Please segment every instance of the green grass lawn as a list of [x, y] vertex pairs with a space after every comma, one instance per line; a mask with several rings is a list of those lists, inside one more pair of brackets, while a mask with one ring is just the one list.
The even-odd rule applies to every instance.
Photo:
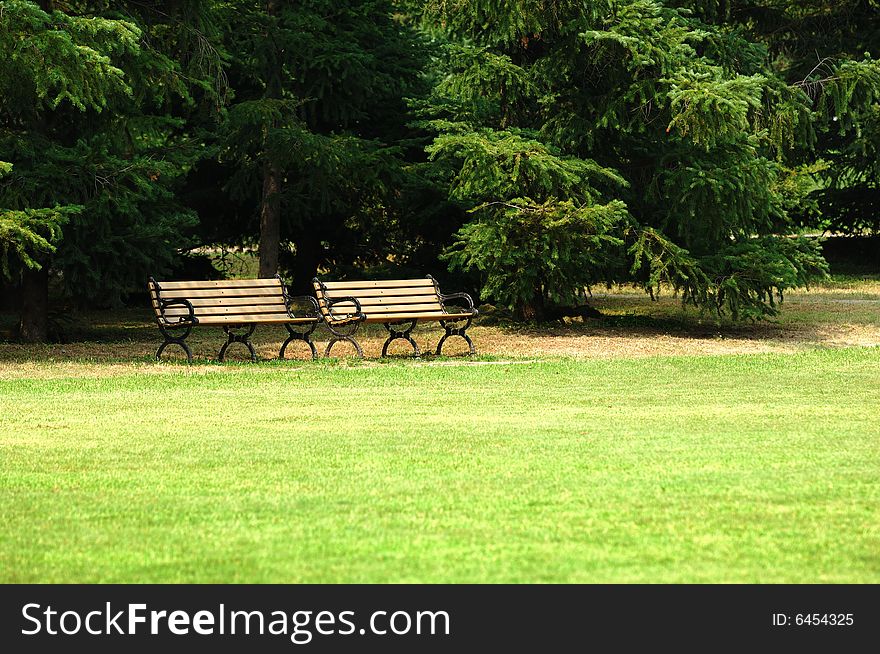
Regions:
[[880, 582], [880, 348], [861, 348], [764, 355], [462, 364], [263, 363], [200, 368], [164, 364], [160, 373], [0, 380], [0, 582]]

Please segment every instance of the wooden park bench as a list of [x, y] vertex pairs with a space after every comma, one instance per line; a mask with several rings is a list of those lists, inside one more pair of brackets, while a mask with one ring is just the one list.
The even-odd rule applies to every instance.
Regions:
[[[283, 359], [288, 345], [294, 340], [304, 341], [310, 348], [313, 359], [317, 358], [317, 352], [310, 336], [321, 320], [315, 299], [309, 296], [291, 297], [281, 279], [277, 276], [273, 278], [244, 280], [158, 282], [151, 277], [148, 284], [149, 291], [159, 330], [165, 339], [156, 352], [156, 359], [160, 359], [165, 348], [172, 344], [180, 346], [186, 353], [188, 362], [192, 363], [192, 354], [185, 340], [195, 326], [221, 326], [228, 337], [219, 352], [219, 360], [223, 362], [228, 347], [234, 343], [242, 343], [248, 348], [252, 360], [256, 362], [257, 357], [250, 339], [257, 325], [264, 324], [284, 325], [289, 333], [280, 350], [279, 357]], [[306, 311], [294, 313], [294, 303], [304, 304]]]
[[[315, 278], [313, 282], [321, 315], [333, 336], [325, 351], [325, 357], [329, 355], [334, 344], [340, 341], [347, 341], [353, 344], [359, 356], [363, 358], [363, 351], [354, 336], [361, 323], [382, 323], [389, 333], [382, 350], [382, 357], [386, 356], [389, 345], [396, 339], [407, 340], [413, 348], [415, 358], [420, 356], [420, 349], [410, 335], [418, 321], [437, 321], [446, 329], [438, 344], [436, 352], [439, 356], [445, 341], [451, 336], [461, 336], [468, 344], [470, 354], [474, 354], [475, 348], [466, 331], [478, 313], [470, 296], [466, 293], [442, 294], [434, 277], [428, 278], [372, 281], [325, 281]], [[451, 301], [462, 301], [460, 305]]]

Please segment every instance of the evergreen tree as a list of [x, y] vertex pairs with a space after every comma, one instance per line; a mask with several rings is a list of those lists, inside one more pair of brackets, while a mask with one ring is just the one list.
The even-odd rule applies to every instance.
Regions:
[[875, 0], [814, 0], [784, 3], [766, 0], [703, 0], [677, 3], [691, 9], [704, 18], [725, 28], [739, 31], [766, 47], [771, 68], [787, 84], [804, 92], [812, 102], [811, 125], [816, 137], [806, 146], [798, 140], [788, 143], [787, 158], [813, 161], [810, 172], [813, 183], [800, 179], [811, 193], [809, 201], [793, 208], [792, 215], [803, 225], [847, 233], [880, 231], [880, 72], [876, 62], [880, 57], [880, 3]]
[[[292, 270], [295, 286], [305, 292], [321, 264], [341, 265], [372, 260], [366, 246], [377, 223], [387, 223], [389, 208], [403, 175], [404, 160], [398, 142], [406, 135], [405, 94], [416, 85], [421, 57], [413, 30], [394, 21], [389, 0], [307, 0], [296, 3], [242, 1], [227, 4], [228, 48], [234, 55], [229, 75], [235, 95], [223, 133], [221, 159], [235, 164], [235, 171], [226, 187], [232, 197], [245, 204], [251, 199], [259, 205], [260, 276], [275, 274], [279, 259]], [[388, 242], [387, 235], [381, 239], [381, 250]]]
[[807, 284], [827, 271], [815, 242], [789, 236], [793, 228], [792, 210], [804, 205], [819, 166], [807, 155], [832, 112], [844, 133], [858, 132], [868, 123], [877, 67], [871, 59], [840, 61], [837, 70], [850, 76], [845, 87], [826, 85], [817, 95], [779, 77], [766, 45], [740, 29], [714, 22], [729, 14], [730, 3], [716, 3], [717, 13], [701, 13], [651, 0], [560, 1], [516, 0], [433, 1], [407, 4], [429, 30], [448, 39], [441, 77], [430, 101], [436, 138], [429, 151], [452, 196], [475, 216], [448, 253], [453, 266], [478, 270], [486, 281], [485, 293], [518, 309], [520, 315], [540, 317], [545, 303], [573, 302], [594, 283], [636, 281], [652, 294], [668, 283], [689, 303], [737, 318], [758, 318], [775, 312], [775, 300], [787, 289]]
[[[54, 271], [64, 293], [77, 300], [109, 305], [133, 288], [140, 288], [148, 274], [160, 274], [186, 242], [183, 232], [195, 222], [195, 216], [180, 205], [175, 196], [177, 182], [197, 153], [182, 135], [182, 117], [173, 115], [173, 108], [194, 106], [194, 78], [170, 52], [185, 40], [175, 2], [146, 4], [140, 14], [127, 3], [2, 0], [0, 4], [0, 136], [0, 152], [7, 163], [0, 185], [0, 238], [5, 272], [22, 271], [21, 335], [24, 340], [45, 340], [47, 324], [49, 268]], [[200, 94], [214, 93], [205, 77]], [[184, 12], [193, 13], [200, 3], [187, 3]], [[14, 254], [12, 269], [8, 264], [9, 253]]]

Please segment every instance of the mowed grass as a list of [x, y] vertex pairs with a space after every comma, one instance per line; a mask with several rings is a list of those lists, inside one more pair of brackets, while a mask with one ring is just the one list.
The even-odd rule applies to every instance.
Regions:
[[880, 582], [880, 347], [760, 355], [458, 363], [267, 363], [198, 369], [169, 365], [173, 374], [0, 380], [0, 582]]

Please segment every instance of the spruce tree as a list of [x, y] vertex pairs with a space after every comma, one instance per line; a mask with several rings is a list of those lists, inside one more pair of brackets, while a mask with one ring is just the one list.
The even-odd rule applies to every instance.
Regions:
[[[404, 158], [398, 142], [406, 135], [406, 95], [417, 83], [422, 59], [413, 30], [394, 20], [389, 0], [310, 0], [294, 3], [239, 1], [226, 4], [227, 47], [232, 56], [229, 77], [234, 96], [222, 134], [221, 159], [236, 168], [225, 189], [237, 202], [259, 206], [260, 275], [273, 275], [280, 264], [291, 271], [296, 289], [307, 292], [320, 264], [340, 268], [356, 260], [363, 263], [374, 259], [366, 246], [377, 223], [387, 222], [388, 208], [403, 176]], [[380, 241], [383, 249], [389, 240], [386, 234]], [[247, 225], [238, 225], [239, 231], [246, 234]]]
[[182, 131], [184, 114], [197, 103], [193, 93], [206, 97], [214, 93], [206, 75], [199, 78], [192, 73], [209, 59], [203, 48], [201, 60], [185, 71], [186, 62], [174, 52], [187, 38], [180, 13], [193, 14], [202, 3], [192, 2], [179, 10], [176, 3], [70, 2], [3, 0], [0, 4], [0, 126], [0, 157], [7, 162], [0, 184], [0, 249], [6, 274], [21, 272], [22, 308], [21, 335], [24, 340], [45, 340], [47, 326], [49, 269], [65, 294], [76, 301], [102, 306], [117, 302], [124, 293], [142, 286], [148, 274], [160, 274], [187, 242], [184, 233], [196, 220], [175, 198], [177, 183], [199, 152]]
[[669, 284], [690, 304], [738, 318], [758, 318], [773, 314], [783, 291], [821, 278], [828, 270], [814, 241], [793, 237], [793, 213], [806, 204], [819, 167], [810, 153], [826, 120], [834, 120], [843, 134], [857, 133], [871, 120], [877, 65], [870, 58], [837, 62], [838, 80], [814, 93], [778, 74], [766, 43], [724, 23], [731, 3], [714, 3], [715, 11], [693, 12], [693, 3], [665, 3], [654, 0], [542, 1], [534, 0], [435, 0], [406, 4], [428, 32], [448, 41], [425, 125], [436, 132], [428, 151], [451, 196], [474, 215], [447, 254], [453, 266], [481, 273], [487, 295], [515, 307], [521, 315], [540, 318], [544, 304], [582, 300], [591, 284], [636, 281], [652, 294]]
[[680, 2], [705, 20], [745, 33], [749, 39], [765, 45], [771, 68], [786, 84], [803, 91], [812, 101], [814, 139], [804, 148], [804, 142], [795, 140], [787, 144], [786, 158], [814, 161], [810, 174], [816, 182], [811, 187], [810, 201], [792, 208], [792, 215], [801, 224], [841, 233], [880, 233], [880, 71], [876, 62], [880, 57], [880, 4], [875, 0], [813, 0], [783, 3], [766, 0], [704, 0]]

